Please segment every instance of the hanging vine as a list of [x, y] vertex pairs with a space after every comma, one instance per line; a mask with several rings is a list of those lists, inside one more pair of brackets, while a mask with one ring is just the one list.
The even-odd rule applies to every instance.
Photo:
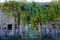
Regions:
[[[21, 18], [22, 22], [20, 23], [23, 24], [28, 25], [28, 21], [31, 25], [31, 28], [34, 29], [34, 27], [38, 27], [35, 25], [38, 25], [38, 23], [42, 24], [45, 23], [46, 24], [47, 22], [47, 25], [49, 21], [51, 21], [60, 20], [60, 5], [59, 7], [60, 2], [58, 1], [54, 2], [56, 1], [51, 2], [47, 8], [47, 6], [39, 5], [39, 3], [34, 2], [30, 3], [26, 2], [28, 3], [24, 2], [20, 2], [12, 1], [8, 1], [10, 2], [5, 2], [1, 4], [0, 3], [0, 7], [4, 13], [5, 14], [9, 14], [7, 15], [14, 16], [16, 18], [17, 24]], [[21, 17], [20, 18], [20, 19], [17, 18]]]

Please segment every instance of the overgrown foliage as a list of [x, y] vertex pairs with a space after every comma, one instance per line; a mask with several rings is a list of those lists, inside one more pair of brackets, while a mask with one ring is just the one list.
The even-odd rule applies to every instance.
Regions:
[[55, 21], [60, 20], [60, 5], [59, 7], [60, 1], [52, 1], [48, 6], [44, 5], [39, 4], [41, 3], [31, 2], [33, 3], [26, 2], [28, 3], [24, 2], [26, 3], [21, 2], [11, 1], [7, 2], [5, 2], [0, 5], [2, 10], [3, 10], [4, 14], [9, 14], [7, 15], [15, 16], [18, 22], [20, 22], [19, 19], [23, 20], [22, 21], [21, 24], [26, 24], [24, 25], [31, 24], [31, 28], [34, 29], [32, 28], [37, 27], [38, 23], [43, 24], [43, 23], [48, 24], [49, 21]]

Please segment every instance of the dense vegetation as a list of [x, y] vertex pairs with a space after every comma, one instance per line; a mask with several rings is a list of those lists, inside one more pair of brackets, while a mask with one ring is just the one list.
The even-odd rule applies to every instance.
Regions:
[[53, 21], [60, 20], [60, 5], [59, 7], [60, 1], [53, 1], [49, 3], [51, 4], [48, 4], [48, 6], [40, 4], [40, 3], [35, 2], [29, 3], [31, 2], [20, 2], [12, 1], [8, 1], [10, 2], [5, 2], [0, 4], [1, 7], [0, 7], [4, 13], [4, 14], [12, 16], [16, 17], [15, 18], [15, 22], [19, 23], [17, 24], [20, 25], [20, 18], [22, 20], [21, 24], [26, 24], [24, 25], [31, 24], [31, 27], [34, 28], [38, 23], [43, 24], [43, 23], [47, 24], [49, 21]]
[[[17, 23], [18, 25], [18, 29], [19, 31], [19, 26], [22, 25], [26, 26], [26, 25], [30, 26], [28, 24], [32, 25], [31, 26], [31, 29], [35, 29], [35, 27], [37, 31], [38, 29], [38, 24], [43, 25], [43, 24], [47, 24], [51, 21], [59, 21], [60, 19], [60, 1], [53, 1], [48, 4], [48, 6], [46, 5], [42, 5], [41, 3], [33, 2], [22, 2], [12, 1], [8, 1], [10, 2], [5, 2], [0, 4], [0, 9], [5, 13], [3, 14], [7, 15], [11, 16], [9, 17], [14, 16], [15, 20], [15, 24]], [[44, 40], [45, 37], [47, 37], [51, 39], [50, 36], [46, 36], [42, 37], [42, 40]], [[13, 38], [11, 36], [11, 40], [15, 40], [15, 38]], [[16, 40], [17, 39], [19, 38], [16, 38]], [[15, 26], [16, 26], [17, 25], [15, 25]], [[37, 33], [37, 32], [36, 31], [36, 33]], [[10, 37], [9, 36], [9, 38], [10, 38]]]
[[[31, 24], [31, 29], [33, 29], [36, 28], [37, 29], [39, 23], [40, 23], [40, 25], [44, 23], [44, 24], [48, 24], [49, 21], [57, 21], [57, 20], [60, 20], [60, 6], [59, 5], [60, 4], [60, 1], [53, 1], [48, 4], [48, 6], [47, 5], [42, 5], [42, 4], [36, 2], [17, 2], [17, 1], [9, 1], [9, 2], [5, 2], [0, 4], [0, 7], [1, 9], [4, 12], [5, 15], [14, 16], [15, 17], [15, 23], [17, 23], [18, 24], [18, 28], [21, 22], [21, 25], [24, 25], [24, 26], [29, 24]], [[21, 21], [22, 20], [22, 21]], [[19, 28], [18, 29], [19, 29]]]

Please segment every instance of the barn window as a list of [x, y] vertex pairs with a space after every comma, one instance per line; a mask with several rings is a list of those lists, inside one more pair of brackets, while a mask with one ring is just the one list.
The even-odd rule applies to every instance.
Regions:
[[12, 30], [12, 24], [8, 24], [8, 30]]
[[3, 30], [6, 30], [6, 27], [3, 27]]
[[56, 28], [55, 24], [52, 24], [52, 29], [56, 29]]
[[3, 30], [7, 30], [7, 26], [5, 24], [2, 28]]
[[57, 26], [60, 30], [60, 24], [57, 24]]

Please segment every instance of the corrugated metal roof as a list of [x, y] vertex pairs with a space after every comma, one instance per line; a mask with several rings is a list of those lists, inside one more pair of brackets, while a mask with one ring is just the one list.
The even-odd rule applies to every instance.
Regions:
[[41, 2], [42, 5], [49, 5], [50, 2]]
[[50, 23], [59, 24], [60, 24], [60, 20], [56, 21], [50, 21]]

